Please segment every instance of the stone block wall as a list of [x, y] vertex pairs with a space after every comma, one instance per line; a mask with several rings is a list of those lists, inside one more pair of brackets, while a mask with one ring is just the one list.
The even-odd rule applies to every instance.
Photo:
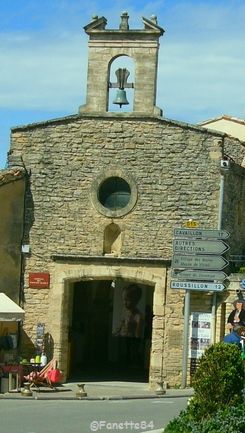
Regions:
[[[157, 258], [168, 262], [172, 256], [173, 227], [182, 227], [189, 218], [194, 218], [202, 228], [217, 228], [220, 183], [221, 135], [188, 125], [157, 118], [134, 116], [109, 116], [103, 117], [86, 114], [13, 129], [12, 134], [11, 150], [13, 156], [21, 155], [30, 175], [26, 204], [25, 236], [24, 242], [30, 244], [31, 254], [25, 258], [25, 306], [26, 314], [25, 331], [34, 340], [36, 322], [47, 322], [47, 330], [52, 333], [55, 352], [60, 360], [64, 355], [65, 335], [62, 330], [62, 311], [66, 303], [65, 286], [72, 274], [67, 274], [67, 282], [60, 283], [61, 268], [54, 263], [52, 254], [89, 256], [93, 265], [93, 257], [103, 257], [103, 245], [105, 228], [113, 222], [118, 225], [122, 234], [120, 258]], [[153, 335], [150, 372], [152, 383], [164, 378], [171, 384], [180, 383], [183, 321], [183, 292], [169, 289], [169, 280], [164, 277], [159, 282], [155, 281]], [[137, 190], [137, 200], [135, 205], [127, 214], [117, 218], [110, 218], [97, 211], [92, 198], [92, 190], [95, 180], [103, 173], [111, 172], [120, 170], [134, 180]], [[49, 290], [33, 290], [28, 287], [28, 272], [49, 272], [51, 276], [51, 286]], [[135, 281], [139, 278], [138, 265], [131, 264]], [[97, 276], [101, 275], [101, 265], [97, 264]], [[129, 272], [123, 276], [129, 279], [133, 276]], [[82, 259], [79, 268], [81, 273], [84, 266]], [[235, 228], [230, 227], [231, 235]]]
[[91, 200], [92, 183], [101, 172], [120, 168], [133, 177], [137, 186], [138, 199], [133, 211], [115, 221], [122, 227], [124, 238], [121, 256], [161, 257], [170, 258], [172, 254], [172, 230], [174, 226], [181, 226], [189, 217], [199, 221], [201, 227], [217, 227], [219, 187], [219, 162], [212, 158], [211, 152], [216, 143], [216, 138], [211, 134], [163, 121], [144, 119], [111, 119], [76, 117], [74, 119], [43, 124], [12, 132], [12, 153], [21, 153], [27, 168], [31, 170], [30, 187], [27, 205], [28, 221], [26, 236], [30, 238], [33, 252], [38, 251], [44, 243], [44, 239], [48, 239], [43, 254], [47, 256], [57, 251], [98, 255], [102, 254], [104, 229], [111, 220], [96, 211]]
[[224, 211], [223, 224], [232, 235], [228, 240], [230, 247], [229, 253], [232, 255], [240, 254], [241, 255], [245, 255], [245, 221], [244, 217], [245, 213], [245, 169], [236, 164], [231, 162], [230, 168], [226, 175], [224, 173]]

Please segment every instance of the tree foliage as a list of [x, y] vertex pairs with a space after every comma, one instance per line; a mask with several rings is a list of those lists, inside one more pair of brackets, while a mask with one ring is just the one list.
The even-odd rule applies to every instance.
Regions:
[[241, 402], [243, 393], [245, 376], [244, 373], [244, 365], [241, 356], [241, 352], [237, 345], [233, 344], [226, 344], [222, 342], [213, 345], [207, 349], [202, 357], [201, 357], [199, 366], [195, 374], [193, 383], [194, 395], [192, 406], [194, 411], [197, 411], [202, 416], [206, 416], [215, 412], [220, 408], [224, 408], [228, 405], [232, 405]]
[[237, 433], [241, 433], [245, 432], [245, 404], [243, 395], [245, 382], [245, 377], [244, 362], [241, 357], [241, 352], [238, 347], [234, 344], [217, 343], [208, 348], [200, 359], [200, 362], [193, 381], [194, 395], [187, 409], [169, 423], [163, 432], [170, 433], [218, 433], [222, 432]]

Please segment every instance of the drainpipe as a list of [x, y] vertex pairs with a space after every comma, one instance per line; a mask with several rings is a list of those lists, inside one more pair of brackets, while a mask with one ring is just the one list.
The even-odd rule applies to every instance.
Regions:
[[21, 155], [21, 160], [22, 164], [21, 167], [24, 168], [25, 174], [25, 181], [23, 203], [23, 225], [22, 230], [21, 245], [20, 266], [20, 277], [19, 300], [19, 304], [22, 308], [23, 307], [24, 299], [24, 273], [25, 265], [24, 254], [22, 250], [22, 245], [23, 247], [24, 242], [26, 227], [26, 210], [27, 194], [29, 183], [29, 179], [30, 175], [28, 172], [22, 157]]
[[184, 329], [183, 344], [182, 365], [182, 377], [181, 388], [183, 389], [186, 387], [187, 377], [188, 360], [189, 340], [189, 325], [190, 305], [190, 290], [186, 290], [185, 292], [184, 313]]
[[164, 347], [165, 343], [166, 323], [166, 309], [167, 289], [167, 282], [169, 279], [169, 273], [171, 268], [166, 265], [166, 272], [164, 284], [165, 284], [164, 294], [164, 298], [163, 309], [164, 309], [163, 314], [163, 325], [162, 346], [161, 350], [162, 354], [161, 365], [160, 376], [160, 380], [157, 384], [156, 393], [160, 395], [166, 393], [166, 391], [167, 383], [165, 383], [164, 378], [166, 378], [166, 368], [164, 371], [165, 357], [165, 352]]

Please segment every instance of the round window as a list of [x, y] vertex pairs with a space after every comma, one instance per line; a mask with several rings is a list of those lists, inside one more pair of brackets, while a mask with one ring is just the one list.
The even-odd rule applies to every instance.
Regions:
[[101, 173], [93, 182], [91, 192], [91, 197], [94, 207], [102, 214], [111, 218], [116, 218], [125, 215], [132, 210], [136, 203], [137, 199], [137, 189], [136, 184], [132, 176], [122, 170], [115, 168], [116, 169], [111, 169]]
[[110, 177], [105, 180], [100, 186], [98, 193], [98, 198], [100, 202], [105, 208], [115, 211], [123, 208], [128, 205], [129, 201], [130, 201], [131, 191], [129, 184], [123, 179], [119, 177]]

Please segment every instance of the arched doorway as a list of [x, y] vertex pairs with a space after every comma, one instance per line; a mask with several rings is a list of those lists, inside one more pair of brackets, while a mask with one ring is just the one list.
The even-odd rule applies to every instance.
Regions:
[[[73, 283], [71, 292], [73, 298], [71, 307], [69, 340], [70, 350], [69, 373], [70, 379], [82, 380], [113, 380], [148, 381], [149, 375], [152, 323], [153, 299], [153, 286], [134, 283], [122, 279], [108, 280], [102, 280], [78, 281]], [[125, 331], [126, 320], [129, 324], [130, 332]]]

